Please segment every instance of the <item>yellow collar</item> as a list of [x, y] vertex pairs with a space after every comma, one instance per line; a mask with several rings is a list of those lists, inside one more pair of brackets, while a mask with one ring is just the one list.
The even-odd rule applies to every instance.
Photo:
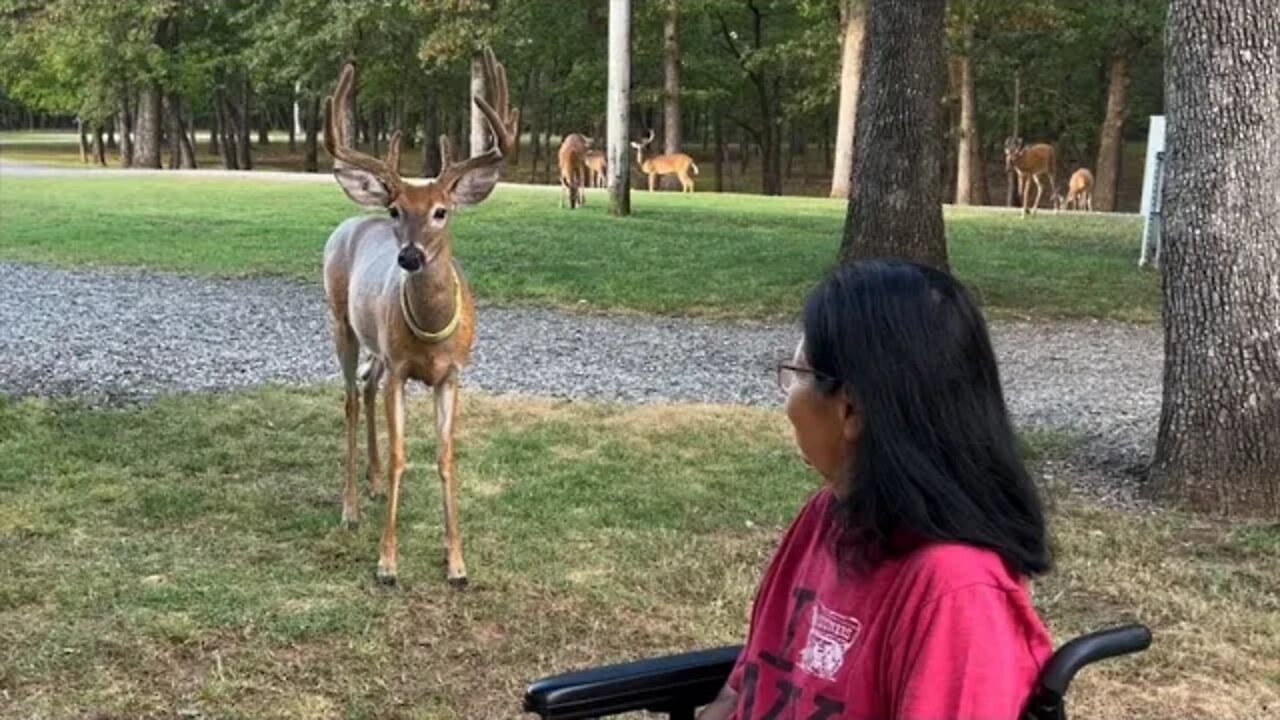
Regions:
[[403, 315], [407, 325], [417, 338], [426, 342], [435, 343], [443, 342], [454, 334], [459, 326], [462, 314], [463, 296], [462, 286], [455, 266], [450, 261], [450, 268], [455, 288], [454, 297], [454, 310], [452, 318], [440, 331], [432, 332], [422, 329], [413, 316], [409, 306], [407, 284], [402, 278], [400, 293], [400, 301]]

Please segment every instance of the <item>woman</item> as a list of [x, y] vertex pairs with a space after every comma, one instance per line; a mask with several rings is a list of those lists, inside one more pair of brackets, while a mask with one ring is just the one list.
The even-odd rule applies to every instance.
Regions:
[[874, 261], [842, 267], [811, 295], [804, 310], [802, 338], [791, 361], [779, 366], [779, 382], [800, 454], [824, 481], [785, 535], [758, 590], [744, 652], [720, 696], [700, 714], [700, 720], [777, 718], [1016, 719], [1053, 647], [1029, 599], [1025, 580], [1050, 569], [1043, 512], [1035, 486], [1020, 461], [985, 323], [964, 288], [947, 273], [912, 263]]

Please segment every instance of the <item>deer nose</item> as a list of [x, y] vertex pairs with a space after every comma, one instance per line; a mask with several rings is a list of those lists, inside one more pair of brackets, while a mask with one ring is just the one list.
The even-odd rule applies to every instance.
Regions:
[[411, 272], [415, 272], [421, 269], [425, 261], [425, 257], [422, 251], [414, 245], [403, 247], [398, 254], [397, 260], [400, 267], [406, 271]]

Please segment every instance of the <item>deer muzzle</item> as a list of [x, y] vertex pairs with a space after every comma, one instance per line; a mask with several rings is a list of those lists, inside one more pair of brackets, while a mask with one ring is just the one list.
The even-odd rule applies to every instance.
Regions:
[[397, 258], [397, 262], [402, 269], [408, 272], [416, 272], [422, 269], [426, 260], [424, 252], [415, 244], [410, 244], [400, 249]]

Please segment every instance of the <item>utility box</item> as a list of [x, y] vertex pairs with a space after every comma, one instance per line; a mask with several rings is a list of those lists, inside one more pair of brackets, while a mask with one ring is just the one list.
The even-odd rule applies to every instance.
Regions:
[[1161, 215], [1165, 152], [1165, 116], [1150, 116], [1150, 121], [1140, 207], [1140, 213], [1144, 218], [1142, 241], [1139, 263], [1139, 268], [1154, 264], [1158, 266], [1161, 246], [1162, 220]]

